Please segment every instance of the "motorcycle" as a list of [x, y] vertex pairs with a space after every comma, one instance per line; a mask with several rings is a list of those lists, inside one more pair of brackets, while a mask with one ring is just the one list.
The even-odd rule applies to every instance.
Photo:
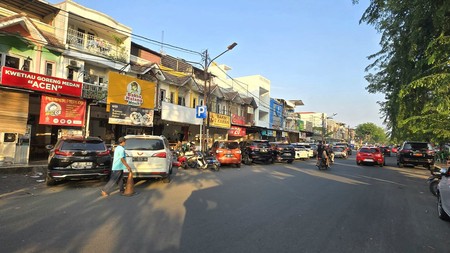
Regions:
[[198, 151], [195, 151], [191, 152], [186, 152], [185, 154], [186, 160], [185, 164], [186, 168], [195, 168], [203, 170], [208, 169], [210, 169], [214, 171], [219, 171], [220, 169], [220, 162], [213, 156], [206, 156], [204, 152]]
[[330, 168], [328, 164], [327, 165], [327, 160], [322, 158], [318, 158], [319, 160], [319, 162], [317, 166], [319, 170], [325, 169], [326, 170]]
[[434, 170], [430, 170], [431, 174], [431, 175], [427, 180], [428, 185], [429, 183], [429, 189], [431, 193], [435, 196], [437, 196], [437, 188], [440, 181], [442, 177], [442, 173], [439, 171]]

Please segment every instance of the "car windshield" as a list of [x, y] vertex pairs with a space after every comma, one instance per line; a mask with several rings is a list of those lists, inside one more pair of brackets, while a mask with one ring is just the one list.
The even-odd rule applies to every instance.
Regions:
[[278, 147], [283, 148], [292, 148], [292, 145], [286, 144], [278, 144]]
[[238, 142], [219, 142], [218, 148], [229, 149], [238, 149], [239, 147], [239, 146]]
[[163, 140], [157, 139], [141, 139], [135, 138], [137, 139], [130, 138], [132, 139], [127, 139], [125, 149], [128, 150], [160, 150], [164, 149], [164, 145]]
[[266, 142], [255, 142], [251, 145], [258, 147], [259, 148], [266, 148], [270, 145]]
[[78, 140], [65, 140], [62, 144], [60, 150], [81, 150], [100, 151], [104, 151], [106, 150], [106, 146], [103, 141], [99, 140], [88, 140], [84, 141]]
[[374, 148], [362, 148], [361, 147], [360, 152], [365, 153], [375, 153], [379, 152], [378, 149]]
[[429, 146], [428, 148], [428, 143], [406, 143], [404, 147], [404, 149], [417, 150], [428, 150]]

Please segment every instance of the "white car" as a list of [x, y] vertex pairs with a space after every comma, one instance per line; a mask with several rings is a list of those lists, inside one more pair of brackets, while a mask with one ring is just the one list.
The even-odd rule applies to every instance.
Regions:
[[295, 159], [309, 159], [309, 153], [305, 147], [300, 145], [292, 145], [294, 146], [295, 154]]
[[292, 143], [292, 145], [296, 146], [294, 145], [303, 146], [305, 148], [308, 153], [308, 158], [310, 158], [314, 157], [314, 151], [312, 147], [307, 143]]
[[[163, 178], [164, 183], [169, 183], [172, 172], [172, 159], [173, 159], [168, 140], [164, 136], [144, 135], [125, 135], [126, 143], [125, 148], [126, 160], [132, 169], [133, 174], [133, 178]], [[128, 175], [127, 171], [125, 171], [123, 176], [127, 177]]]

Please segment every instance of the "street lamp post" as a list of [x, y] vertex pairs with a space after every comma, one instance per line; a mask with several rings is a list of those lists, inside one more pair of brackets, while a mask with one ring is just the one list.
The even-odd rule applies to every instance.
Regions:
[[[208, 112], [210, 111], [209, 101], [210, 85], [210, 76], [208, 72], [208, 69], [211, 63], [218, 58], [227, 52], [233, 49], [237, 44], [238, 43], [234, 42], [232, 44], [227, 47], [227, 49], [209, 61], [209, 57], [208, 50], [205, 50], [203, 54], [202, 55], [204, 58], [204, 83], [205, 81], [204, 90], [204, 105], [206, 105], [207, 112], [206, 123], [207, 124], [203, 124], [203, 131], [201, 131], [205, 134], [206, 138], [206, 144], [204, 148], [203, 149], [203, 151], [206, 151], [208, 146], [209, 138], [209, 125], [210, 121], [209, 117], [210, 117]], [[200, 146], [203, 147], [202, 139], [202, 136], [200, 136]]]

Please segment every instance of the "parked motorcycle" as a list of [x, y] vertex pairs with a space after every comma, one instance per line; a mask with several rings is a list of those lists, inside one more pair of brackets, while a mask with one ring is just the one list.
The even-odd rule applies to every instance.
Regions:
[[214, 171], [219, 171], [220, 169], [220, 162], [213, 156], [212, 155], [206, 156], [204, 152], [198, 151], [194, 151], [192, 152], [186, 152], [185, 154], [186, 160], [185, 164], [187, 169], [188, 168], [194, 168], [203, 170], [208, 169], [210, 169]]
[[431, 175], [427, 180], [428, 185], [429, 183], [429, 189], [432, 194], [436, 196], [437, 196], [437, 188], [440, 181], [442, 177], [442, 173], [439, 171], [434, 170], [430, 170], [431, 174]]

